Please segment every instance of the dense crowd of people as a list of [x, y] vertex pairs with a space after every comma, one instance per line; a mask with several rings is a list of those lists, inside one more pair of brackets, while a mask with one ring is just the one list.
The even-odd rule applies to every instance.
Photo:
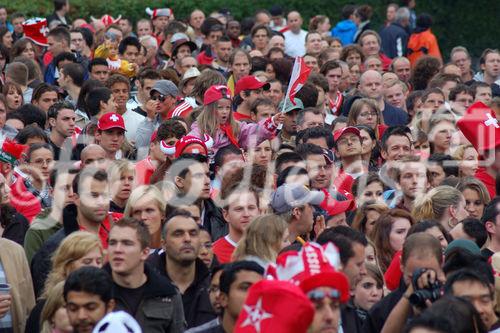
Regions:
[[122, 16], [80, 17], [70, 10], [69, 0], [54, 0], [54, 13], [44, 19], [0, 9], [0, 333], [142, 332], [307, 333], [463, 333], [500, 332], [500, 124], [500, 54], [495, 44], [483, 51], [476, 69], [466, 46], [455, 46], [448, 55], [440, 51], [429, 14], [417, 13], [415, 0], [388, 4], [385, 23], [380, 27], [371, 22], [373, 8], [367, 4], [343, 6], [339, 23], [319, 14], [305, 23], [300, 12], [275, 6], [238, 21], [226, 8], [209, 14], [194, 8], [187, 18], [175, 17], [172, 8], [146, 8], [139, 22]]

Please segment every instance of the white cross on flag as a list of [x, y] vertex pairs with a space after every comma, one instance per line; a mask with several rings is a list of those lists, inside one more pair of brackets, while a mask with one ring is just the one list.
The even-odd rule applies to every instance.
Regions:
[[120, 119], [114, 114], [113, 113], [110, 117], [110, 119], [114, 122], [116, 122]]
[[488, 119], [484, 121], [484, 124], [487, 126], [493, 125], [495, 128], [499, 128], [498, 121], [495, 117], [494, 119], [490, 113], [487, 113], [486, 115]]

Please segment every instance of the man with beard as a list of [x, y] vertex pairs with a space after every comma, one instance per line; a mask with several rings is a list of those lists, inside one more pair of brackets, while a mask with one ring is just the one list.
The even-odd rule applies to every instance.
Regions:
[[100, 170], [90, 167], [82, 170], [75, 178], [72, 184], [74, 196], [74, 203], [66, 206], [63, 210], [63, 227], [48, 239], [33, 258], [31, 267], [34, 279], [35, 294], [38, 296], [42, 290], [47, 276], [51, 269], [51, 257], [60, 244], [67, 236], [76, 231], [81, 230], [88, 231], [98, 235], [104, 248], [107, 248], [107, 242], [111, 216], [108, 215], [110, 201], [109, 196], [109, 185], [106, 171]]
[[212, 63], [212, 68], [220, 72], [224, 75], [227, 75], [229, 72], [229, 58], [233, 49], [232, 44], [230, 38], [226, 36], [221, 36], [215, 43], [215, 49], [216, 57]]
[[104, 271], [98, 268], [91, 266], [87, 266], [79, 269], [71, 273], [66, 280], [63, 293], [69, 321], [75, 332], [82, 333], [88, 333], [92, 332], [94, 328], [105, 315], [113, 310], [115, 303], [112, 297], [112, 281], [108, 274]]
[[[300, 110], [304, 109], [303, 102], [299, 98], [295, 98], [295, 105], [288, 99], [284, 100], [280, 103], [278, 108], [278, 112], [284, 112], [285, 117], [284, 118], [283, 127], [279, 135], [282, 144], [290, 145], [291, 147], [295, 147], [295, 136], [297, 133], [298, 126], [297, 125], [297, 116]], [[283, 108], [283, 103], [285, 105]]]
[[198, 256], [201, 247], [200, 232], [200, 227], [193, 218], [189, 212], [180, 210], [173, 212], [168, 216], [162, 233], [164, 253], [154, 253], [148, 259], [160, 273], [168, 279], [177, 287], [182, 297], [184, 309], [184, 313], [188, 328], [201, 325], [215, 318], [216, 316], [211, 307], [208, 291], [210, 280], [209, 270], [203, 262]]
[[397, 183], [397, 187], [402, 193], [402, 197], [399, 203], [394, 207], [411, 212], [413, 208], [414, 201], [417, 196], [426, 192], [429, 189], [430, 173], [427, 169], [425, 164], [420, 161], [419, 157], [411, 155], [404, 158], [396, 162], [396, 166], [394, 170], [394, 178]]

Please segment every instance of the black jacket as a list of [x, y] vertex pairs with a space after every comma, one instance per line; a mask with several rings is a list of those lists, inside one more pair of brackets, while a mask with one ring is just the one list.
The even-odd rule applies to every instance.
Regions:
[[406, 29], [398, 23], [392, 23], [383, 29], [380, 33], [382, 44], [382, 52], [390, 58], [394, 58], [400, 56], [405, 56], [407, 51], [407, 47], [409, 35]]
[[4, 230], [1, 237], [11, 240], [23, 246], [24, 244], [24, 238], [26, 233], [29, 228], [29, 222], [23, 215], [18, 213], [10, 204], [5, 204], [0, 206], [0, 217], [4, 221], [0, 221]]
[[212, 199], [203, 200], [204, 204], [204, 214], [202, 218], [203, 226], [207, 229], [211, 236], [213, 242], [227, 235], [229, 231], [227, 222], [225, 221], [223, 217], [221, 208], [216, 206]]
[[[113, 283], [114, 288], [113, 292], [113, 296], [116, 303], [115, 311], [123, 310], [127, 312], [135, 318], [144, 332], [151, 333], [181, 333], [185, 331], [185, 325], [183, 309], [181, 297], [175, 287], [165, 278], [156, 272], [156, 271], [146, 263], [144, 272], [148, 278], [144, 286], [143, 296], [136, 313], [131, 313], [123, 298], [118, 292], [115, 283]], [[103, 267], [111, 276], [111, 266], [108, 264]]]
[[[216, 318], [216, 315], [213, 310], [209, 299], [209, 295], [208, 291], [210, 282], [210, 274], [208, 269], [201, 259], [197, 259], [195, 263], [195, 278], [193, 282], [182, 295], [182, 298], [184, 313], [188, 328], [199, 326]], [[154, 253], [150, 255], [147, 261], [153, 267], [163, 276], [172, 282], [166, 271], [166, 253], [164, 252], [160, 254]]]
[[381, 331], [383, 327], [386, 320], [391, 312], [400, 300], [406, 290], [406, 287], [402, 279], [400, 285], [395, 291], [394, 291], [373, 306], [370, 310], [363, 324], [363, 333], [377, 333]]
[[341, 307], [341, 317], [343, 332], [356, 333], [362, 333], [362, 323], [358, 316], [356, 309], [351, 303], [347, 303]]
[[70, 234], [80, 229], [77, 220], [77, 207], [73, 204], [68, 204], [63, 210], [63, 228], [60, 229], [45, 242], [40, 249], [34, 256], [31, 262], [31, 271], [36, 299], [38, 298], [43, 290], [44, 285], [47, 277], [52, 268], [51, 258], [53, 254], [59, 246], [62, 241]]

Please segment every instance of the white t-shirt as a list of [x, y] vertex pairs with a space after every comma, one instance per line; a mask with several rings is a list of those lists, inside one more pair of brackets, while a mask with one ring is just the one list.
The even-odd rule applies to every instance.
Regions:
[[285, 39], [285, 53], [291, 57], [302, 56], [306, 53], [305, 42], [307, 31], [301, 29], [297, 35], [290, 30], [289, 30], [284, 33]]
[[145, 117], [141, 115], [134, 111], [128, 110], [122, 115], [125, 123], [126, 132], [125, 133], [127, 140], [133, 144], [136, 140], [136, 134], [138, 126], [145, 118]]

